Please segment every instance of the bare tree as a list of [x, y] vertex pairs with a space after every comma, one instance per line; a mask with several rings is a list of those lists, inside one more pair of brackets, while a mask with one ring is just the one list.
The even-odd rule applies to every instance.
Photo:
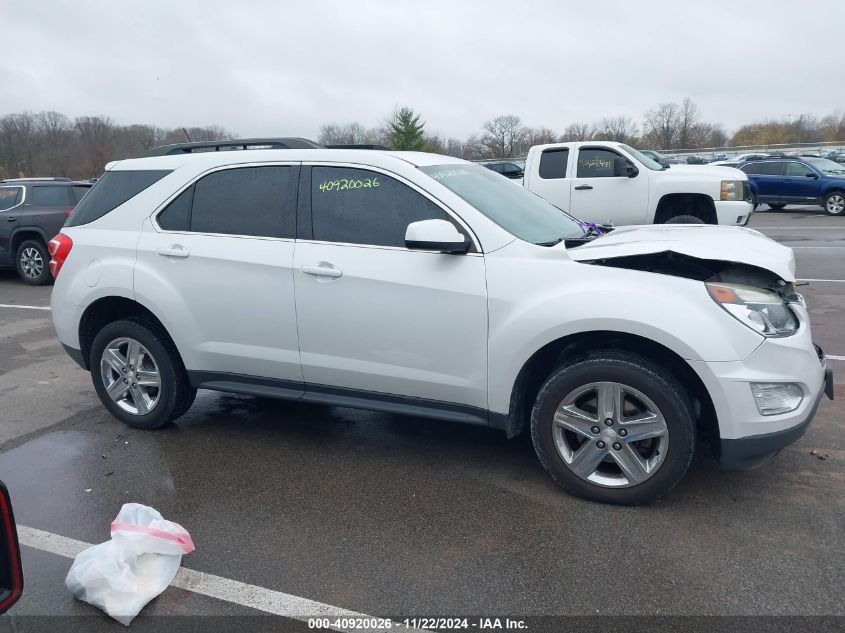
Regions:
[[631, 118], [624, 116], [602, 118], [596, 127], [595, 139], [619, 142], [628, 142], [636, 137], [638, 130], [636, 123]]
[[645, 113], [644, 133], [650, 144], [664, 150], [674, 148], [679, 134], [679, 126], [680, 114], [678, 105], [674, 103], [663, 103], [656, 108]]
[[358, 122], [351, 122], [342, 124], [333, 123], [321, 126], [318, 138], [319, 143], [325, 145], [332, 145], [371, 144], [375, 135]]
[[480, 150], [484, 157], [493, 158], [508, 158], [514, 156], [530, 132], [523, 126], [518, 115], [501, 115], [487, 122], [483, 126], [484, 131], [477, 141]]
[[560, 136], [558, 140], [561, 142], [579, 142], [591, 140], [595, 133], [594, 126], [586, 123], [574, 122], [567, 126], [563, 133]]

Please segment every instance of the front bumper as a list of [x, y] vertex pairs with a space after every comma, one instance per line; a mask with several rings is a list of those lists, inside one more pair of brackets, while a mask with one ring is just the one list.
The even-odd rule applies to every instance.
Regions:
[[716, 211], [718, 225], [739, 226], [743, 226], [747, 224], [753, 212], [753, 205], [749, 202], [745, 200], [739, 201], [727, 201], [715, 200], [714, 204]]
[[720, 467], [724, 471], [746, 470], [758, 467], [766, 463], [776, 456], [782, 449], [798, 440], [803, 436], [810, 424], [816, 412], [823, 395], [827, 395], [830, 400], [834, 398], [833, 385], [833, 376], [830, 364], [821, 352], [818, 347], [824, 370], [824, 384], [812, 404], [804, 415], [804, 420], [792, 427], [780, 431], [736, 439], [721, 439], [718, 448], [718, 456]]

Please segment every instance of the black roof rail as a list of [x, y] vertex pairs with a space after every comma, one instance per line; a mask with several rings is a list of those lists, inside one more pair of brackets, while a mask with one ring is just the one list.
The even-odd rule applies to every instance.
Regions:
[[159, 146], [149, 149], [138, 157], [148, 157], [187, 154], [214, 151], [226, 151], [256, 149], [305, 149], [322, 148], [324, 147], [308, 139], [295, 137], [285, 137], [281, 138], [256, 138], [190, 142]]
[[330, 149], [356, 149], [379, 150], [386, 150], [390, 151], [389, 147], [379, 144], [329, 144], [324, 147]]

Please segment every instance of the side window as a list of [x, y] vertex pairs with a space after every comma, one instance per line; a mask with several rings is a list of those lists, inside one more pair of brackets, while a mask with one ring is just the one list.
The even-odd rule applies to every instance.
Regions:
[[31, 202], [32, 206], [41, 207], [62, 207], [67, 208], [76, 205], [76, 200], [71, 201], [70, 195], [70, 188], [62, 186], [34, 186], [32, 189], [32, 195]]
[[313, 239], [322, 241], [397, 247], [404, 247], [407, 226], [412, 222], [430, 219], [440, 219], [451, 221], [451, 217], [431, 201], [404, 184], [386, 175], [361, 169], [315, 166], [312, 170], [312, 213]]
[[157, 217], [158, 224], [163, 230], [178, 231], [190, 231], [191, 210], [194, 192], [194, 185], [191, 185], [168, 205]]
[[65, 226], [78, 226], [92, 222], [104, 216], [134, 197], [170, 173], [170, 170], [113, 170], [107, 172], [101, 177], [80, 202], [66, 222]]
[[801, 163], [794, 162], [790, 162], [787, 166], [787, 171], [786, 175], [793, 177], [805, 177], [808, 173], [812, 172], [811, 168]]
[[23, 189], [22, 187], [0, 187], [0, 211], [3, 211], [12, 208], [21, 202]]
[[779, 161], [766, 162], [758, 163], [758, 169], [757, 173], [760, 175], [775, 176], [784, 176], [786, 173], [786, 163]]
[[582, 178], [598, 178], [611, 177], [623, 175], [624, 167], [623, 167], [625, 159], [613, 151], [602, 148], [582, 148], [578, 153], [577, 177]]
[[298, 168], [287, 166], [265, 166], [236, 168], [214, 172], [200, 179], [188, 191], [192, 191], [192, 200], [188, 201], [187, 190], [167, 207], [159, 217], [160, 227], [167, 228], [161, 221], [171, 227], [184, 227], [188, 208], [190, 208], [189, 231], [196, 232], [269, 237], [295, 238], [296, 228], [296, 191], [298, 180]]
[[81, 200], [91, 187], [87, 186], [73, 186], [72, 191], [74, 196], [74, 200], [77, 204]]
[[561, 179], [566, 177], [566, 173], [569, 151], [567, 147], [560, 149], [552, 149], [543, 151], [540, 158], [539, 173], [539, 177], [543, 179]]
[[750, 164], [743, 165], [740, 169], [747, 174], [751, 175], [760, 174], [760, 163], [748, 163]]

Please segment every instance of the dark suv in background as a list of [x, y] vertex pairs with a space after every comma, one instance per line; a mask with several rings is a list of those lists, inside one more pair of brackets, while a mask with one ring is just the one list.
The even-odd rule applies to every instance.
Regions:
[[49, 240], [58, 233], [75, 206], [92, 185], [90, 181], [73, 181], [67, 178], [21, 178], [0, 181], [0, 267], [15, 267], [22, 280], [30, 285], [41, 285], [49, 283], [52, 279], [48, 266], [50, 258], [47, 247]]

